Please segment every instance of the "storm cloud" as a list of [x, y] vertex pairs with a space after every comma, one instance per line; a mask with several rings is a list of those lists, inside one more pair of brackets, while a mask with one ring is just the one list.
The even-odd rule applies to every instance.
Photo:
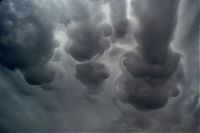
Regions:
[[46, 22], [38, 15], [37, 10], [34, 9], [34, 5], [29, 2], [25, 1], [17, 2], [12, 2], [10, 3], [6, 1], [2, 3], [0, 10], [0, 15], [1, 19], [0, 26], [0, 63], [11, 70], [15, 70], [17, 69], [21, 71], [28, 83], [36, 85], [52, 81], [55, 73], [53, 68], [49, 62], [53, 55], [54, 55], [54, 51], [56, 47], [56, 42], [53, 36], [53, 29], [52, 24]]
[[[100, 4], [100, 5], [96, 5], [96, 3], [88, 1], [87, 0], [87, 4], [83, 2], [77, 1], [73, 1], [71, 6], [74, 6], [75, 10], [71, 18], [71, 24], [68, 25], [68, 30], [69, 28], [68, 34], [71, 40], [70, 48], [66, 50], [71, 54], [72, 57], [78, 61], [83, 61], [92, 59], [92, 58], [98, 54], [102, 54], [109, 46], [109, 41], [103, 36], [105, 35], [109, 36], [111, 31], [106, 31], [104, 29], [110, 30], [106, 28], [106, 27], [110, 28], [108, 24], [101, 24], [103, 20], [103, 15], [101, 10], [101, 4], [103, 3], [97, 3]], [[96, 11], [94, 12], [91, 11], [95, 8]], [[105, 33], [106, 34], [102, 34], [102, 31], [105, 31]]]
[[[100, 81], [101, 82], [102, 82], [108, 78], [109, 74], [106, 69], [104, 64], [95, 62], [93, 61], [89, 61], [96, 57], [99, 58], [103, 54], [105, 50], [109, 48], [110, 44], [108, 37], [112, 35], [112, 30], [111, 26], [107, 23], [103, 22], [103, 21], [105, 17], [101, 9], [101, 7], [104, 3], [105, 2], [93, 1], [87, 1], [87, 4], [83, 2], [77, 1], [73, 1], [72, 4], [75, 8], [74, 14], [72, 14], [71, 21], [69, 25], [68, 26], [68, 30], [67, 32], [70, 38], [70, 47], [65, 50], [76, 60], [80, 62], [84, 61], [88, 61], [90, 62], [88, 63], [76, 64], [75, 69], [77, 78], [82, 81], [82, 82], [90, 91], [94, 90], [94, 93]], [[91, 11], [95, 9], [95, 13]]]
[[127, 34], [129, 30], [129, 22], [127, 18], [127, 4], [126, 0], [110, 0], [110, 1], [109, 5], [110, 3], [111, 13], [111, 19], [115, 35], [117, 38], [121, 38], [125, 37], [126, 33]]
[[198, 133], [200, 128], [199, 119], [200, 104], [199, 101], [199, 24], [199, 0], [31, 0], [1, 0], [0, 9], [0, 126], [0, 132], [95, 132], [155, 132], [159, 133], [164, 132], [179, 132]]
[[180, 90], [177, 85], [178, 83], [177, 79], [181, 80], [179, 75], [183, 76], [182, 72], [179, 70], [180, 66], [180, 55], [172, 50], [169, 46], [170, 42], [171, 43], [177, 19], [178, 1], [162, 1], [153, 0], [147, 1], [143, 0], [141, 1], [133, 0], [132, 4], [135, 15], [138, 20], [138, 26], [135, 31], [135, 38], [138, 45], [136, 48], [136, 51], [125, 54], [123, 58], [123, 63], [124, 67], [129, 74], [124, 76], [125, 80], [121, 82], [124, 86], [127, 97], [127, 102], [128, 102], [137, 108], [141, 110], [147, 110], [158, 109], [164, 107], [169, 97], [174, 97], [178, 96]]
[[99, 92], [99, 87], [101, 86], [105, 79], [107, 79], [109, 77], [109, 73], [107, 68], [104, 64], [95, 62], [85, 62], [87, 63], [78, 64], [77, 63], [75, 67], [76, 73], [76, 75], [77, 79], [78, 79], [86, 85], [89, 90], [89, 91], [92, 95], [94, 92], [94, 94]]

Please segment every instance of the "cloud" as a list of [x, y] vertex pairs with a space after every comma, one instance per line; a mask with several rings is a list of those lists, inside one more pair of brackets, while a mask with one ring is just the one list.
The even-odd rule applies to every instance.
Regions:
[[25, 82], [19, 71], [14, 72], [0, 65], [0, 95], [1, 93], [0, 102], [0, 132], [25, 132], [48, 131], [65, 129], [62, 127], [62, 123], [65, 123], [63, 119], [65, 117], [62, 113], [62, 106], [58, 102], [55, 97], [55, 95], [48, 93], [42, 89], [38, 86], [31, 86]]
[[178, 85], [177, 87], [178, 81], [177, 76], [181, 74], [181, 71], [178, 71], [179, 67], [180, 59], [180, 55], [170, 49], [169, 44], [173, 35], [174, 28], [176, 24], [176, 17], [178, 6], [178, 1], [170, 1], [164, 2], [154, 0], [148, 1], [138, 1], [136, 0], [132, 2], [132, 5], [139, 22], [139, 26], [135, 34], [136, 42], [137, 40], [138, 45], [135, 52], [130, 52], [123, 56], [123, 64], [126, 72], [131, 73], [127, 77], [126, 74], [122, 83], [126, 92], [127, 96], [126, 100], [138, 109], [143, 110], [150, 110], [157, 109], [161, 108], [165, 106], [167, 102], [169, 97], [174, 97], [178, 96], [179, 92]]
[[110, 0], [109, 3], [111, 11], [111, 19], [115, 35], [117, 38], [121, 38], [125, 37], [125, 36], [129, 31], [129, 22], [127, 18], [127, 4], [126, 0]]
[[105, 80], [109, 77], [109, 73], [107, 68], [104, 64], [95, 62], [85, 62], [87, 63], [76, 64], [75, 69], [76, 71], [76, 75], [75, 73], [76, 78], [80, 80], [81, 82], [85, 84], [85, 85], [88, 89], [89, 93], [94, 93], [94, 94], [99, 92], [99, 87], [103, 84], [104, 80]]
[[[109, 25], [105, 24], [101, 24], [103, 17], [103, 15], [101, 11], [100, 5], [94, 5], [94, 3], [89, 1], [85, 3], [83, 2], [77, 1], [73, 1], [71, 5], [75, 8], [70, 12], [72, 12], [71, 19], [71, 24], [68, 25], [68, 34], [71, 40], [71, 43], [69, 49], [67, 49], [67, 53], [68, 51], [75, 60], [80, 61], [89, 60], [91, 59], [95, 56], [99, 54], [101, 55], [109, 46], [109, 41], [103, 36], [109, 36], [111, 33]], [[106, 29], [103, 27], [108, 27], [107, 32], [106, 30], [104, 35], [104, 32], [102, 35], [102, 30]], [[95, 13], [91, 11], [95, 8]]]
[[[98, 87], [104, 80], [108, 78], [109, 74], [105, 65], [101, 63], [97, 63], [98, 58], [99, 58], [103, 55], [104, 51], [110, 47], [110, 43], [109, 38], [112, 34], [112, 28], [110, 24], [103, 22], [104, 17], [105, 17], [102, 11], [101, 6], [105, 2], [93, 1], [89, 1], [85, 2], [79, 1], [73, 1], [71, 6], [74, 7], [71, 11], [72, 12], [70, 17], [71, 21], [69, 25], [67, 25], [67, 33], [69, 37], [70, 41], [70, 46], [66, 48], [66, 52], [68, 52], [76, 61], [80, 62], [87, 61], [86, 63], [76, 64], [75, 68], [76, 72], [76, 76], [88, 89], [92, 93], [97, 91], [101, 87]], [[100, 2], [98, 4], [94, 3], [96, 2]], [[97, 61], [93, 61], [94, 58]], [[92, 11], [95, 10], [95, 12]], [[86, 74], [89, 73], [91, 74]]]
[[[114, 96], [118, 97], [117, 105], [123, 114], [117, 126], [115, 123], [114, 129], [125, 129], [121, 131], [155, 132], [199, 132], [199, 118], [197, 116], [199, 109], [199, 74], [197, 66], [199, 66], [199, 52], [198, 48], [199, 46], [198, 28], [196, 29], [198, 21], [196, 19], [199, 14], [199, 11], [196, 0], [188, 0], [180, 1], [179, 8], [179, 13], [174, 19], [178, 19], [178, 23], [170, 30], [166, 22], [173, 20], [168, 18], [171, 11], [164, 13], [157, 10], [164, 10], [168, 7], [157, 6], [164, 2], [170, 3], [170, 1], [155, 1], [140, 1], [132, 2], [133, 9], [135, 14], [141, 14], [144, 18], [137, 17], [140, 26], [134, 28], [136, 29], [135, 38], [137, 39], [138, 47], [133, 51], [129, 52], [122, 57], [123, 71], [124, 71], [120, 78], [116, 81], [117, 85], [115, 91], [119, 92]], [[145, 128], [132, 122], [142, 119], [137, 116], [144, 116], [144, 121], [148, 121], [150, 126]], [[160, 102], [165, 101], [167, 97], [171, 97], [172, 96], [177, 96], [168, 100], [167, 104], [165, 103], [157, 109], [152, 109], [151, 105], [155, 105]], [[166, 41], [162, 33], [166, 30], [158, 30], [160, 29], [167, 29], [169, 37]], [[158, 83], [162, 86], [158, 89], [155, 87], [151, 89], [150, 88]], [[146, 105], [141, 102], [143, 102], [142, 97], [144, 97], [145, 101], [144, 103], [149, 103], [153, 100], [155, 100], [153, 103]], [[150, 22], [153, 22], [146, 28], [142, 28], [141, 24], [144, 26]], [[142, 98], [131, 103], [130, 97], [133, 99]], [[166, 21], [161, 23], [158, 18], [161, 18], [165, 16], [162, 20]], [[155, 4], [155, 8], [148, 8], [150, 3], [153, 7]], [[158, 96], [151, 97], [151, 95], [155, 95], [159, 92]], [[144, 86], [137, 90], [133, 88], [140, 88], [137, 86]], [[140, 109], [141, 105], [147, 109]], [[147, 50], [142, 50], [144, 47], [148, 47]], [[140, 29], [145, 29], [143, 34]], [[146, 37], [146, 39], [140, 38], [142, 36]], [[151, 42], [164, 42], [162, 43], [153, 43]], [[168, 51], [165, 54], [164, 49]], [[144, 52], [149, 52], [146, 54], [143, 55]], [[166, 83], [162, 85], [163, 80]], [[152, 21], [156, 18], [156, 22]], [[169, 63], [161, 63], [163, 61]], [[160, 68], [159, 62], [162, 64]], [[159, 102], [157, 102], [156, 98], [158, 98]], [[140, 10], [146, 11], [144, 13]], [[145, 93], [138, 93], [143, 91]], [[140, 20], [146, 20], [143, 22]], [[151, 92], [152, 89], [155, 92]], [[149, 21], [145, 19], [150, 19]], [[159, 27], [157, 32], [157, 27]], [[154, 32], [159, 34], [154, 34]], [[162, 92], [157, 91], [162, 90]], [[138, 102], [140, 106], [138, 107]], [[148, 43], [146, 43], [148, 39]], [[178, 89], [177, 85], [178, 82]]]
[[[0, 131], [5, 132], [126, 132], [189, 132], [193, 133], [198, 132], [199, 124], [198, 116], [199, 112], [199, 48], [198, 23], [199, 9], [197, 0], [181, 0], [179, 5], [176, 0], [131, 0], [87, 0], [36, 0], [32, 1], [24, 0], [2, 0], [0, 7], [0, 108]], [[60, 43], [59, 47], [56, 43]]]
[[[25, 73], [25, 78], [29, 84], [40, 84], [52, 81], [55, 74], [52, 72], [48, 75], [48, 71], [53, 71], [52, 67], [48, 67], [48, 63], [51, 59], [53, 57], [56, 46], [56, 42], [53, 35], [53, 28], [51, 23], [48, 23], [40, 17], [37, 11], [32, 3], [25, 1], [17, 2], [9, 1], [5, 1], [0, 8], [1, 12], [0, 13], [1, 18], [0, 27], [0, 63], [11, 70], [16, 70], [16, 69], [20, 70], [24, 75]], [[40, 66], [44, 71], [40, 74]]]

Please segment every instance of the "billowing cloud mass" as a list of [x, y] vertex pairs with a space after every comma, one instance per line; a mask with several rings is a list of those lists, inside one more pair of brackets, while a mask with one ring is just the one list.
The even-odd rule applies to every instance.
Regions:
[[46, 23], [43, 19], [43, 17], [40, 17], [38, 13], [34, 8], [34, 5], [29, 2], [25, 1], [15, 2], [10, 3], [6, 1], [2, 3], [0, 10], [0, 15], [1, 19], [0, 26], [0, 63], [9, 69], [14, 70], [19, 69], [22, 73], [24, 75], [25, 79], [28, 83], [36, 85], [52, 81], [54, 77], [55, 73], [52, 66], [51, 67], [49, 61], [54, 54], [56, 43], [53, 37], [53, 28], [51, 23]]
[[85, 62], [87, 63], [78, 64], [77, 63], [75, 67], [76, 73], [77, 80], [78, 79], [82, 82], [90, 89], [89, 92], [92, 93], [98, 93], [99, 89], [99, 88], [104, 80], [108, 78], [109, 77], [109, 73], [106, 66], [103, 64], [95, 62]]
[[110, 1], [109, 5], [110, 3], [111, 13], [111, 19], [114, 31], [117, 38], [122, 38], [128, 33], [129, 27], [129, 23], [127, 17], [127, 7], [126, 0], [110, 0]]
[[[70, 47], [65, 50], [70, 53], [73, 58], [78, 61], [86, 61], [91, 60], [96, 56], [101, 56], [104, 52], [105, 50], [109, 48], [110, 43], [108, 38], [105, 38], [111, 36], [112, 32], [112, 30], [111, 26], [107, 23], [103, 22], [104, 18], [106, 17], [102, 12], [101, 7], [104, 2], [100, 2], [96, 1], [96, 2], [87, 1], [86, 3], [78, 1], [73, 1], [72, 4], [78, 11], [73, 14], [71, 18], [71, 24], [68, 25], [68, 34], [71, 40]], [[75, 69], [76, 71], [76, 77], [84, 83], [87, 88], [91, 91], [93, 90], [94, 92], [98, 89], [99, 82], [102, 82], [108, 78], [109, 74], [106, 69], [104, 64], [99, 63], [92, 61], [88, 63], [77, 64]], [[99, 77], [98, 73], [102, 73]], [[103, 77], [102, 77], [100, 76], [102, 75], [107, 75]], [[97, 69], [98, 70], [93, 70], [93, 69]], [[92, 11], [95, 10], [95, 12]], [[104, 68], [99, 68], [102, 67]]]
[[176, 24], [177, 13], [178, 7], [178, 0], [170, 0], [165, 2], [158, 0], [135, 0], [131, 3], [138, 21], [138, 26], [135, 32], [135, 38], [138, 45], [136, 51], [127, 53], [123, 58], [123, 63], [125, 68], [128, 73], [130, 73], [129, 78], [125, 76], [126, 80], [122, 81], [126, 94], [126, 101], [128, 102], [137, 108], [143, 110], [148, 110], [157, 109], [165, 106], [169, 97], [174, 97], [178, 96], [179, 91], [178, 86], [178, 81], [176, 80], [181, 80], [179, 75], [183, 76], [180, 70], [178, 72], [180, 60], [180, 55], [172, 50], [169, 46], [171, 42]]
[[[102, 54], [103, 53], [105, 49], [109, 47], [109, 42], [105, 37], [104, 39], [104, 34], [102, 34], [102, 29], [106, 28], [107, 30], [106, 25], [109, 29], [110, 28], [108, 24], [101, 24], [103, 20], [103, 15], [100, 7], [102, 3], [96, 3], [88, 1], [86, 3], [84, 2], [78, 1], [74, 1], [72, 2], [73, 8], [79, 9], [72, 15], [71, 22], [71, 26], [69, 23], [69, 30], [68, 32], [69, 36], [72, 40], [71, 44], [69, 49], [67, 49], [71, 55], [72, 57], [78, 61], [83, 61], [92, 59], [92, 58], [98, 54]], [[112, 31], [107, 31], [105, 32], [109, 37], [110, 33], [106, 33], [106, 32], [110, 32]], [[95, 10], [95, 12], [91, 11]]]
[[198, 133], [200, 128], [199, 115], [200, 108], [199, 97], [199, 20], [199, 0], [0, 0], [0, 132], [88, 132], [121, 132], [142, 132], [147, 133], [154, 132], [159, 133], [168, 132], [179, 133], [177, 132]]

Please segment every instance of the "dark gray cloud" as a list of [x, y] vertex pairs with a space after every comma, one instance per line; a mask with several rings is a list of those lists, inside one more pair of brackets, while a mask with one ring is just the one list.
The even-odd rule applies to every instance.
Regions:
[[52, 25], [50, 23], [46, 23], [39, 15], [37, 11], [31, 3], [26, 1], [17, 2], [11, 1], [5, 1], [0, 8], [0, 15], [1, 19], [0, 26], [0, 63], [11, 70], [15, 70], [18, 69], [24, 74], [26, 79], [28, 83], [33, 84], [40, 84], [52, 81], [55, 74], [55, 72], [48, 72], [50, 71], [54, 71], [53, 68], [48, 66], [48, 63], [54, 54], [54, 51], [56, 46], [56, 42], [54, 41]]
[[[71, 40], [70, 47], [66, 49], [75, 60], [80, 61], [86, 61], [91, 60], [96, 56], [101, 56], [104, 52], [105, 50], [109, 48], [110, 44], [108, 37], [112, 35], [112, 27], [108, 24], [103, 22], [104, 14], [102, 13], [101, 6], [103, 3], [99, 1], [95, 1], [100, 3], [97, 4], [90, 1], [86, 4], [83, 2], [77, 1], [73, 1], [72, 4], [74, 7], [71, 19], [71, 24], [68, 25], [68, 29], [67, 33]], [[84, 63], [80, 64], [76, 64], [75, 68], [76, 72], [76, 77], [88, 88], [89, 92], [89, 93], [93, 93], [97, 91], [101, 87], [98, 87], [104, 80], [108, 78], [109, 74], [105, 65], [103, 64], [92, 61], [91, 61]], [[95, 12], [92, 12], [91, 8], [93, 11], [95, 7]]]
[[109, 41], [106, 39], [101, 39], [97, 34], [99, 33], [94, 33], [98, 31], [92, 31], [94, 30], [90, 28], [92, 27], [88, 27], [88, 29], [84, 29], [87, 28], [84, 24], [82, 27], [80, 27], [74, 36], [76, 36], [76, 39], [72, 41], [71, 45], [69, 49], [69, 53], [71, 54], [73, 58], [79, 61], [83, 61], [92, 59], [92, 58], [98, 54], [102, 54], [109, 46]]
[[[0, 7], [0, 15], [1, 19], [0, 26], [0, 131], [3, 132], [179, 132], [198, 133], [199, 123], [199, 111], [200, 107], [199, 100], [199, 15], [198, 0], [181, 0], [179, 6], [176, 0], [131, 0], [96, 0], [2, 0]], [[178, 6], [180, 7], [178, 15], [177, 14]], [[60, 45], [57, 48], [57, 41]], [[132, 6], [132, 10], [127, 8]], [[126, 5], [130, 2], [131, 5]], [[29, 85], [33, 84], [37, 86]]]
[[0, 65], [0, 102], [0, 132], [29, 132], [46, 131], [59, 130], [63, 129], [62, 125], [63, 121], [62, 120], [64, 116], [62, 116], [61, 108], [62, 106], [55, 100], [55, 96], [50, 93], [46, 92], [38, 86], [31, 86], [25, 82], [19, 71], [14, 72]]
[[112, 27], [108, 24], [102, 24], [100, 27], [101, 34], [106, 37], [107, 37], [111, 36], [113, 32]]
[[123, 56], [123, 63], [126, 70], [131, 75], [126, 77], [126, 74], [122, 83], [124, 84], [124, 88], [127, 94], [127, 101], [138, 109], [143, 110], [150, 110], [157, 109], [161, 108], [165, 106], [167, 102], [169, 97], [176, 97], [179, 93], [178, 84], [177, 80], [181, 80], [180, 77], [181, 71], [179, 71], [180, 55], [177, 53], [173, 52], [169, 46], [169, 44], [171, 41], [176, 23], [178, 7], [178, 1], [168, 1], [162, 2], [158, 0], [148, 0], [150, 1], [142, 0], [143, 1], [133, 0], [132, 5], [139, 23], [138, 28], [135, 32], [135, 37], [138, 45], [135, 52], [130, 52]]
[[[109, 25], [101, 24], [102, 18], [103, 20], [103, 15], [101, 11], [100, 5], [93, 5], [95, 8], [95, 14], [91, 9], [91, 4], [95, 4], [90, 2], [87, 4], [79, 1], [75, 1], [71, 3], [74, 7], [74, 13], [72, 16], [71, 25], [68, 26], [69, 28], [68, 34], [72, 41], [70, 45], [71, 45], [68, 51], [71, 55], [72, 57], [78, 61], [90, 60], [91, 59], [98, 54], [102, 54], [109, 46], [109, 41], [104, 38], [104, 35], [108, 36], [112, 34], [111, 33]], [[105, 34], [102, 35], [102, 30], [104, 30], [106, 25], [109, 29], [105, 28], [109, 31], [105, 31]]]
[[107, 68], [104, 64], [95, 62], [85, 62], [87, 63], [76, 64], [75, 68], [76, 72], [76, 78], [80, 80], [81, 82], [85, 84], [85, 86], [89, 89], [89, 93], [94, 94], [99, 92], [99, 87], [103, 84], [104, 80], [105, 80], [109, 77], [109, 73]]
[[[116, 90], [120, 92], [116, 94], [116, 97], [120, 97], [120, 103], [117, 104], [123, 114], [117, 125], [115, 124], [114, 128], [124, 129], [126, 131], [135, 132], [133, 131], [144, 132], [189, 132], [194, 133], [199, 132], [199, 58], [199, 31], [198, 26], [199, 20], [197, 19], [199, 15], [198, 0], [182, 0], [179, 5], [179, 15], [174, 18], [179, 20], [174, 30], [172, 27], [171, 33], [175, 30], [175, 35], [170, 33], [171, 34], [166, 41], [162, 39], [163, 33], [167, 28], [168, 33], [169, 32], [167, 24], [172, 20], [167, 18], [170, 14], [159, 11], [158, 10], [168, 9], [157, 5], [163, 2], [167, 2], [165, 4], [171, 1], [161, 1], [154, 3], [143, 1], [132, 2], [133, 7], [136, 14], [143, 14], [145, 21], [142, 23], [149, 24], [155, 17], [157, 21], [152, 23], [143, 31], [147, 31], [148, 35], [141, 32], [142, 26], [138, 28], [135, 37], [139, 46], [137, 47], [136, 51], [129, 52], [124, 56], [123, 61], [125, 73], [117, 80], [118, 84]], [[160, 100], [160, 104], [166, 98], [172, 94], [176, 97], [180, 90], [179, 96], [168, 100], [168, 103], [162, 108], [146, 112], [143, 112], [139, 110], [135, 110], [134, 106], [137, 106], [138, 100], [133, 102], [133, 106], [132, 107], [128, 98], [132, 93], [137, 98], [145, 98], [139, 100], [139, 107], [142, 105], [141, 102], [147, 103], [157, 99], [156, 97]], [[159, 92], [159, 96], [149, 98], [148, 96], [156, 95], [157, 92], [151, 92], [151, 90], [156, 90], [156, 88], [152, 89], [148, 89], [150, 85], [162, 84], [163, 80], [166, 84], [159, 88], [163, 92]], [[148, 121], [147, 128], [142, 127], [146, 123], [141, 123], [141, 125], [136, 125], [140, 123], [132, 123], [137, 120]], [[173, 62], [168, 65], [164, 63], [161, 67], [155, 64], [159, 62], [165, 62], [166, 60]], [[145, 44], [149, 44], [145, 56], [141, 55], [143, 51], [141, 47], [146, 47]], [[139, 84], [143, 86], [143, 89], [134, 90], [134, 87]], [[158, 18], [165, 17], [167, 23], [164, 22], [160, 23]], [[156, 5], [154, 9], [148, 8], [148, 4]], [[147, 38], [143, 40], [139, 38], [143, 33]], [[153, 44], [152, 42], [164, 42], [164, 45], [157, 43]], [[140, 21], [138, 23], [142, 25], [141, 18], [137, 17]], [[177, 53], [173, 50], [180, 52], [181, 56]], [[176, 87], [177, 82], [182, 83]], [[143, 104], [147, 107], [153, 104], [152, 103], [148, 105]], [[148, 11], [146, 12], [138, 12], [141, 10]], [[153, 25], [152, 31], [148, 32]], [[161, 26], [158, 30], [157, 32], [157, 26]], [[138, 118], [138, 116], [142, 116], [145, 118]], [[172, 72], [173, 67], [176, 73]], [[166, 53], [162, 49], [168, 50]], [[168, 52], [170, 56], [166, 57]], [[169, 93], [170, 89], [174, 90]], [[175, 69], [175, 65], [179, 66]], [[137, 93], [142, 91], [145, 93]], [[145, 8], [140, 8], [145, 5]], [[185, 75], [184, 76], [182, 71], [184, 71]], [[154, 102], [154, 105], [159, 102]], [[153, 33], [155, 32], [159, 34], [159, 35]], [[160, 70], [162, 73], [158, 74]], [[171, 71], [173, 74], [170, 76]], [[148, 17], [150, 20], [146, 20]], [[147, 39], [149, 43], [146, 43]], [[164, 29], [159, 31], [160, 29]], [[154, 14], [156, 15], [149, 15]]]

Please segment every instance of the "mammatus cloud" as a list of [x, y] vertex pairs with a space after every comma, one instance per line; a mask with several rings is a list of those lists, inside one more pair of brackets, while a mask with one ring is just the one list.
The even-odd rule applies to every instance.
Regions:
[[[69, 29], [68, 34], [71, 40], [70, 48], [65, 51], [69, 52], [74, 59], [81, 62], [91, 60], [97, 56], [101, 56], [104, 52], [105, 50], [109, 48], [109, 40], [107, 37], [111, 36], [112, 32], [112, 27], [108, 24], [103, 22], [104, 15], [102, 12], [101, 7], [104, 3], [96, 1], [87, 1], [86, 3], [78, 1], [73, 1], [72, 4], [76, 10], [71, 19], [71, 26], [69, 23], [68, 28]], [[109, 74], [105, 65], [101, 63], [97, 63], [96, 61], [90, 61], [85, 63], [77, 64], [75, 68], [76, 74], [75, 74], [78, 80], [79, 79], [88, 88], [90, 92], [97, 89], [97, 86], [109, 77]], [[95, 12], [92, 11], [95, 10]]]
[[53, 36], [53, 28], [50, 23], [46, 23], [34, 8], [34, 5], [29, 2], [25, 1], [18, 2], [10, 1], [6, 1], [1, 4], [0, 10], [0, 15], [1, 19], [0, 26], [0, 63], [6, 67], [11, 70], [15, 70], [17, 69], [21, 71], [24, 76], [25, 80], [30, 84], [36, 85], [46, 83], [52, 81], [54, 77], [55, 73], [53, 67], [49, 62], [54, 54], [55, 46], [56, 48], [56, 43]]
[[0, 6], [0, 123], [0, 132], [121, 132], [179, 132], [198, 133], [199, 126], [199, 111], [200, 109], [199, 98], [199, 15], [198, 0], [81, 0], [2, 0]]
[[[175, 72], [168, 80], [168, 82], [164, 88], [159, 88], [167, 93], [160, 93], [160, 95], [156, 95], [157, 92], [153, 93], [148, 89], [150, 85], [149, 84], [155, 85], [154, 82], [145, 83], [145, 79], [140, 75], [148, 75], [150, 70], [156, 73], [150, 73], [151, 78], [146, 78], [148, 81], [159, 76], [164, 78], [168, 77], [170, 71], [163, 72], [164, 76], [158, 73], [159, 64], [157, 69], [152, 69], [153, 67], [146, 64], [152, 56], [149, 56], [145, 62], [143, 57], [142, 59], [141, 52], [141, 43], [137, 40], [138, 45], [135, 51], [129, 52], [124, 56], [122, 64], [124, 72], [121, 77], [117, 80], [118, 84], [116, 96], [121, 99], [118, 105], [123, 114], [117, 122], [118, 126], [114, 126], [115, 128], [119, 127], [127, 130], [125, 131], [158, 132], [164, 132], [168, 131], [177, 132], [199, 132], [199, 116], [198, 118], [199, 110], [199, 36], [198, 24], [199, 9], [197, 5], [198, 1], [194, 0], [192, 1], [186, 0], [184, 1], [180, 1], [179, 6], [179, 13], [177, 17], [174, 18], [178, 20], [175, 30], [171, 32], [177, 31], [173, 35], [173, 42], [170, 38], [170, 45], [165, 45], [168, 49], [169, 53], [173, 53], [172, 56], [176, 55], [174, 62], [170, 68], [172, 70], [172, 66], [176, 66], [175, 60], [179, 55], [174, 50], [178, 51], [181, 55], [179, 67]], [[142, 1], [137, 1], [132, 3], [135, 14], [143, 13], [138, 11], [140, 9], [148, 11], [142, 15], [148, 14], [146, 18], [153, 17], [149, 14], [157, 14], [162, 18], [165, 13], [157, 10], [161, 10], [168, 9], [157, 5], [162, 3], [160, 1], [154, 4], [152, 0], [151, 6], [149, 2], [142, 3]], [[149, 44], [159, 40], [162, 34], [155, 35], [150, 32]], [[133, 101], [131, 105], [131, 100], [128, 99], [129, 94], [134, 94], [134, 92], [139, 92], [144, 95], [131, 95], [141, 99], [139, 99], [140, 102]], [[153, 25], [155, 30], [159, 26], [169, 27], [165, 25], [168, 20], [172, 20], [165, 18], [169, 15], [168, 13], [164, 19], [168, 19], [162, 23], [155, 24], [151, 23], [149, 31]], [[156, 48], [160, 49], [162, 51], [158, 59], [166, 58], [168, 54], [163, 55], [163, 50], [158, 47], [150, 47], [153, 45], [149, 45], [150, 49], [149, 50], [155, 49], [153, 55], [157, 54]], [[143, 89], [135, 91], [133, 88], [137, 84], [145, 86]], [[166, 105], [159, 109], [152, 109], [152, 105], [156, 105], [156, 103], [159, 105]], [[163, 104], [167, 101], [161, 102], [171, 95], [171, 96], [179, 96], [168, 100], [167, 104]], [[149, 101], [143, 102], [141, 96], [146, 97]], [[142, 110], [152, 110], [150, 111], [140, 111], [142, 106], [147, 108]], [[138, 38], [138, 32], [142, 29], [138, 28], [135, 37]], [[143, 8], [136, 4], [138, 2], [145, 7]], [[162, 84], [162, 80], [156, 79], [160, 82], [155, 82]], [[126, 66], [133, 66], [134, 69], [128, 68]], [[147, 23], [152, 22], [147, 20], [142, 23]], [[155, 41], [151, 39], [154, 38], [159, 37]], [[155, 5], [155, 8], [147, 8]], [[163, 33], [165, 30], [157, 31]], [[137, 110], [137, 103], [139, 103], [139, 107]], [[146, 70], [141, 72], [136, 70]], [[165, 4], [171, 1], [165, 1]], [[178, 82], [178, 88], [175, 86]], [[148, 28], [144, 30], [148, 32]], [[185, 75], [183, 75], [183, 67], [184, 71]], [[154, 17], [158, 19], [157, 15]], [[147, 105], [148, 102], [152, 104]], [[159, 98], [160, 103], [157, 101]], [[137, 7], [141, 7], [138, 10]], [[136, 18], [139, 18], [136, 14]], [[138, 79], [133, 77], [138, 77]]]
[[76, 77], [89, 88], [89, 92], [92, 94], [94, 93], [98, 93], [99, 89], [99, 88], [106, 78], [107, 79], [109, 77], [109, 73], [106, 66], [103, 64], [95, 62], [85, 62], [87, 63], [76, 64], [75, 68], [76, 72]]
[[124, 55], [123, 59], [123, 63], [125, 70], [129, 75], [124, 74], [121, 83], [124, 84], [121, 89], [124, 89], [125, 93], [123, 97], [124, 102], [127, 102], [134, 106], [138, 109], [143, 110], [150, 110], [157, 109], [161, 108], [165, 106], [167, 102], [169, 97], [177, 97], [179, 93], [178, 84], [179, 80], [181, 80], [179, 75], [183, 76], [179, 70], [180, 64], [180, 55], [172, 50], [169, 45], [171, 43], [177, 19], [178, 4], [178, 0], [161, 1], [157, 0], [135, 0], [131, 2], [135, 14], [138, 20], [137, 30], [135, 32], [135, 38], [138, 45], [136, 51], [130, 52]]

